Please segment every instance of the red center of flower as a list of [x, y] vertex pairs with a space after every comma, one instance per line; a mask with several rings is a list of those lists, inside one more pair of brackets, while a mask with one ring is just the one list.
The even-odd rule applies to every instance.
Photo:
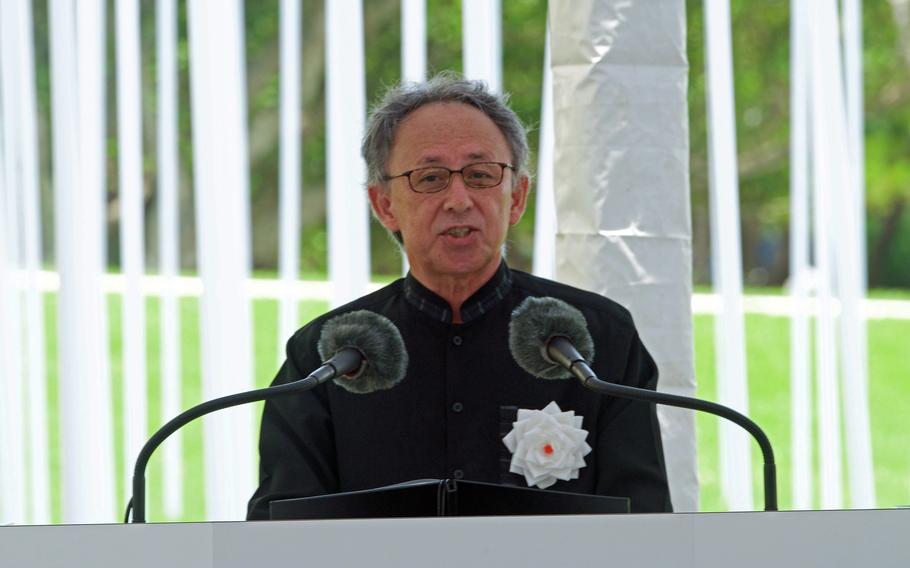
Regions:
[[544, 453], [549, 455], [553, 453], [554, 449], [551, 444], [547, 443], [543, 448]]

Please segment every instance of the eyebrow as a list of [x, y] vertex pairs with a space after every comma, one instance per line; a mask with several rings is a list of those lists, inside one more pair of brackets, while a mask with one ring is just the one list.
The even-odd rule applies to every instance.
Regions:
[[[440, 157], [432, 154], [423, 157], [416, 163], [421, 166], [426, 165], [434, 165], [442, 163], [444, 160]], [[491, 155], [484, 152], [473, 152], [467, 155], [467, 160], [490, 160], [492, 159]]]

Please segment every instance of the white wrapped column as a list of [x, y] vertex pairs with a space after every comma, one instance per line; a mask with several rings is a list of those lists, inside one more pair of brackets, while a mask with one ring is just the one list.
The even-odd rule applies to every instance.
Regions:
[[[630, 308], [644, 341], [660, 368], [660, 390], [686, 395], [695, 394], [691, 308], [691, 236], [688, 182], [687, 73], [684, 1], [664, 0], [647, 2], [554, 0], [550, 4], [555, 140], [555, 187], [557, 214], [556, 273], [559, 280], [604, 294]], [[661, 408], [659, 412], [673, 505], [676, 511], [693, 511], [699, 506], [693, 413], [686, 410]]]
[[[200, 275], [204, 290], [200, 301], [201, 315], [203, 398], [208, 399], [252, 388], [252, 360], [251, 311], [246, 285], [251, 266], [245, 64], [242, 5], [239, 1], [191, 0], [188, 4], [188, 27], [189, 31], [197, 243]], [[253, 410], [247, 404], [204, 418], [204, 432], [206, 475], [206, 518], [212, 520], [237, 520], [245, 517], [246, 502], [254, 487]]]

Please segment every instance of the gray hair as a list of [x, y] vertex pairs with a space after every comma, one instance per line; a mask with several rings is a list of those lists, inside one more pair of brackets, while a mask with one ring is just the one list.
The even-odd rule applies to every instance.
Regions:
[[497, 95], [490, 92], [484, 82], [465, 79], [452, 72], [443, 72], [424, 83], [403, 83], [389, 89], [379, 103], [372, 110], [361, 146], [361, 152], [367, 164], [369, 185], [381, 183], [388, 174], [385, 170], [390, 154], [396, 128], [408, 114], [427, 104], [456, 102], [473, 106], [487, 115], [503, 134], [511, 149], [512, 163], [518, 177], [528, 174], [529, 149], [525, 127], [514, 111], [508, 105], [508, 95]]

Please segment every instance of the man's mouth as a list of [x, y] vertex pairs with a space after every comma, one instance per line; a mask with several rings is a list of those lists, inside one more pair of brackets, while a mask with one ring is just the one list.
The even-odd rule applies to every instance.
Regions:
[[472, 228], [460, 226], [462, 227], [452, 227], [447, 230], [444, 234], [457, 238], [463, 238], [469, 235]]

